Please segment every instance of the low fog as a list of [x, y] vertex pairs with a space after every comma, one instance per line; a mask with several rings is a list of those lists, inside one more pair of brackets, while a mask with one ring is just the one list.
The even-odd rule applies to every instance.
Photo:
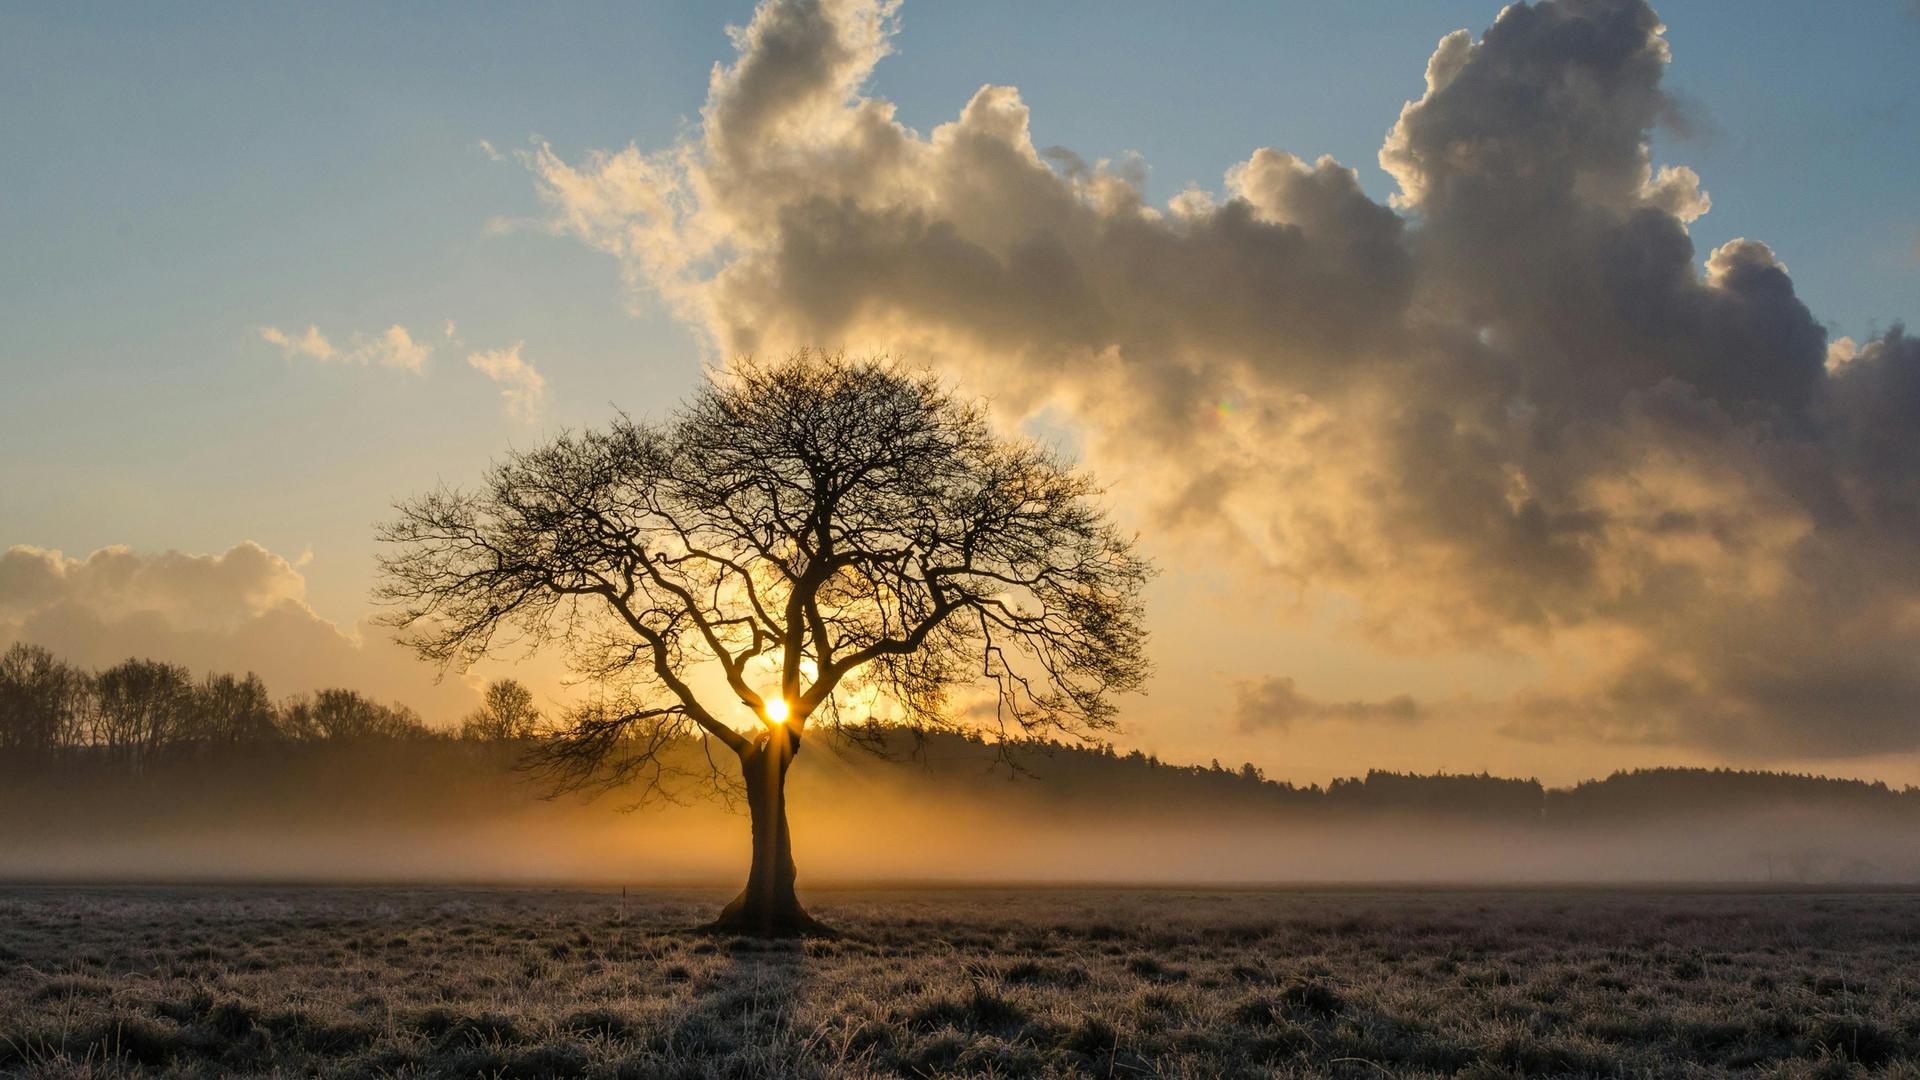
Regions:
[[[989, 745], [953, 738], [891, 760], [822, 745], [802, 756], [791, 773], [790, 806], [802, 887], [869, 884], [1682, 883], [1920, 883], [1920, 856], [1911, 843], [1920, 796], [1872, 785], [1763, 774], [1681, 771], [1630, 774], [1567, 791], [1481, 777], [1412, 778], [1383, 774], [1321, 790], [1265, 782], [1252, 772], [1164, 765], [1147, 758], [1065, 748], [1022, 751], [1010, 770]], [[135, 776], [79, 765], [10, 769], [0, 795], [0, 880], [37, 881], [471, 882], [622, 885], [738, 883], [750, 855], [746, 815], [728, 806], [726, 789], [694, 776], [673, 786], [675, 800], [631, 808], [639, 790], [549, 798], [537, 780], [515, 771], [513, 746], [450, 740], [241, 752], [159, 763]]]

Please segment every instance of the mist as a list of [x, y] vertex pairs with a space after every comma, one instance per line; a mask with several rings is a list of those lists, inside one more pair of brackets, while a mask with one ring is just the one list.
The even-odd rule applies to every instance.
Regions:
[[[991, 745], [953, 738], [887, 759], [825, 745], [793, 768], [789, 806], [802, 888], [868, 884], [1045, 884], [1250, 885], [1315, 883], [1616, 884], [1920, 883], [1920, 856], [1910, 844], [1917, 797], [1880, 786], [1753, 773], [1705, 772], [1636, 773], [1563, 791], [1494, 778], [1373, 776], [1324, 790], [1271, 783], [1249, 774], [1062, 747], [1022, 751], [1008, 768]], [[747, 819], [722, 777], [699, 775], [703, 758], [690, 746], [673, 797], [621, 812], [642, 796], [639, 787], [552, 797], [536, 778], [515, 770], [514, 747], [446, 739], [291, 748], [165, 762], [132, 776], [77, 765], [14, 771], [0, 800], [0, 879], [19, 881], [169, 881], [732, 885], [742, 877], [750, 855]]]

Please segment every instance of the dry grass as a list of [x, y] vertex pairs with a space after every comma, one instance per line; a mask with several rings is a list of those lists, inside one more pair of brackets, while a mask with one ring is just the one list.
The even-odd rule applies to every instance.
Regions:
[[840, 940], [764, 943], [686, 933], [724, 898], [714, 893], [495, 890], [24, 888], [0, 891], [0, 1071], [27, 1075], [652, 1076], [1539, 1076], [1920, 1075], [1920, 896], [1534, 892], [876, 891], [810, 893], [816, 912], [847, 931]]

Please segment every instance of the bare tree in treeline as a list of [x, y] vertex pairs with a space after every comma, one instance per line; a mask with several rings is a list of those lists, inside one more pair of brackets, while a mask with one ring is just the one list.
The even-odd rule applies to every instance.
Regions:
[[516, 741], [530, 738], [537, 734], [542, 718], [531, 691], [512, 679], [501, 679], [490, 683], [484, 693], [481, 706], [464, 718], [459, 729], [461, 737], [481, 741]]
[[42, 754], [73, 743], [79, 734], [90, 677], [59, 660], [43, 648], [22, 643], [14, 645], [0, 655], [0, 752], [15, 754]]
[[292, 698], [282, 710], [282, 729], [289, 738], [308, 740], [324, 740], [394, 738], [424, 731], [426, 727], [414, 711], [402, 705], [386, 706], [370, 700], [350, 690], [329, 689], [319, 691], [310, 698]]
[[137, 771], [148, 757], [161, 747], [186, 741], [195, 705], [191, 673], [183, 667], [152, 660], [132, 659], [98, 673], [94, 680], [93, 744]]
[[240, 678], [227, 674], [209, 674], [199, 687], [197, 699], [201, 729], [207, 741], [218, 744], [239, 744], [273, 739], [281, 733], [281, 718], [263, 682], [253, 673]]
[[[661, 779], [664, 752], [686, 734], [711, 738], [738, 760], [752, 821], [753, 857], [747, 884], [716, 925], [767, 934], [815, 930], [798, 901], [783, 787], [790, 763], [813, 727], [867, 733], [870, 708], [918, 730], [986, 727], [1008, 735], [1096, 735], [1112, 726], [1111, 692], [1135, 689], [1146, 674], [1139, 592], [1150, 570], [1097, 506], [1095, 484], [1035, 443], [995, 436], [980, 405], [958, 398], [933, 378], [881, 362], [802, 353], [782, 363], [744, 362], [710, 380], [665, 424], [621, 418], [607, 429], [568, 435], [494, 465], [478, 491], [441, 490], [404, 503], [381, 537], [392, 544], [382, 592], [408, 642], [427, 658], [459, 668], [481, 659], [503, 638], [562, 649], [601, 695], [569, 715], [540, 757], [562, 787]], [[950, 691], [972, 681], [982, 694], [955, 702]]]
[[[35, 760], [56, 755], [79, 755], [138, 772], [156, 757], [209, 749], [279, 743], [311, 743], [444, 737], [405, 705], [380, 703], [350, 689], [328, 689], [275, 702], [259, 676], [212, 673], [197, 681], [186, 667], [149, 659], [131, 659], [92, 673], [60, 660], [42, 647], [20, 642], [0, 653], [0, 762]], [[529, 690], [509, 678], [491, 684], [476, 715], [488, 718], [484, 724], [463, 724], [461, 737], [477, 739], [526, 738], [539, 717]]]

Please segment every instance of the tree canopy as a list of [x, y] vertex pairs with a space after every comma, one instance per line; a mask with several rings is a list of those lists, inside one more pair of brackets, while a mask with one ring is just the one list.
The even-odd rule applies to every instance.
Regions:
[[[857, 733], [874, 714], [850, 708], [851, 692], [877, 693], [884, 720], [919, 728], [989, 728], [1004, 734], [1094, 734], [1112, 727], [1112, 693], [1138, 688], [1147, 669], [1138, 595], [1150, 569], [1097, 505], [1094, 481], [1035, 441], [997, 436], [981, 404], [959, 397], [934, 376], [884, 361], [802, 353], [779, 363], [743, 362], [710, 377], [683, 407], [656, 423], [622, 415], [605, 429], [570, 433], [494, 464], [476, 490], [443, 489], [403, 503], [381, 537], [392, 544], [381, 593], [408, 642], [430, 659], [463, 667], [503, 645], [561, 646], [596, 693], [563, 724], [549, 760], [606, 770], [614, 782], [656, 760], [640, 748], [699, 731], [740, 752], [755, 728], [833, 726]], [[698, 671], [704, 666], [725, 690], [702, 692]], [[986, 693], [958, 702], [955, 688], [979, 684]]]

